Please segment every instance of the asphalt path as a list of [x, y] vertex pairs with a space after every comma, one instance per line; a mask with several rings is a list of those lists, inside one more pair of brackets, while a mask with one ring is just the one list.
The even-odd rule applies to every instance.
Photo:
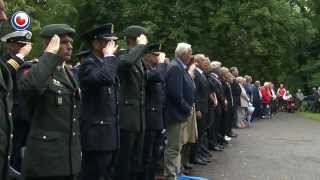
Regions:
[[270, 120], [258, 120], [251, 128], [234, 130], [240, 137], [234, 138], [226, 148], [224, 152], [216, 152], [212, 153], [213, 157], [211, 163], [206, 166], [196, 166], [192, 169], [194, 175], [205, 177], [211, 180], [320, 180], [320, 123], [312, 120], [306, 119], [294, 114], [284, 113], [279, 113]]

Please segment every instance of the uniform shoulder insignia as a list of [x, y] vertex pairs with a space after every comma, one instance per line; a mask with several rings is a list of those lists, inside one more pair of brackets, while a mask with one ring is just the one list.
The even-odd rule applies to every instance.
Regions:
[[8, 60], [7, 63], [9, 65], [16, 70], [18, 70], [20, 67], [21, 65], [14, 59], [12, 58]]

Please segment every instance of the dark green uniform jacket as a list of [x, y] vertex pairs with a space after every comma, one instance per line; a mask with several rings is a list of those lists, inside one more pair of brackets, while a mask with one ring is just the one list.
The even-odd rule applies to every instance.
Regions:
[[40, 58], [39, 63], [32, 66], [28, 73], [19, 81], [19, 88], [29, 99], [32, 108], [31, 121], [31, 127], [27, 142], [27, 147], [22, 165], [22, 169], [24, 176], [29, 177], [71, 176], [79, 173], [81, 161], [81, 153], [79, 127], [79, 114], [80, 94], [78, 86], [71, 73], [66, 67], [62, 68], [57, 68], [61, 58], [57, 55], [46, 53]]
[[142, 57], [144, 52], [145, 46], [143, 45], [139, 45], [129, 50], [127, 54], [120, 55], [120, 62], [118, 71], [118, 75], [120, 79], [120, 101], [119, 105], [120, 125], [120, 129], [133, 132], [143, 132], [145, 128], [145, 109], [144, 105], [145, 97], [145, 81], [144, 70], [142, 62]]

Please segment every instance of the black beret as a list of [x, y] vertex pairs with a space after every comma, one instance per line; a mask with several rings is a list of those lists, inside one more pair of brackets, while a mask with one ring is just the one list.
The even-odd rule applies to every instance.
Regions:
[[112, 23], [106, 23], [108, 24], [101, 25], [94, 28], [82, 34], [81, 35], [82, 38], [88, 41], [91, 41], [95, 39], [99, 39], [102, 38], [110, 40], [115, 40], [119, 39], [114, 35], [114, 27]]
[[150, 44], [146, 46], [144, 53], [146, 54], [147, 53], [160, 52], [161, 50], [161, 44], [157, 43], [153, 43], [155, 44]]
[[15, 31], [5, 35], [2, 38], [1, 36], [1, 41], [4, 42], [9, 43], [16, 42], [25, 43], [30, 42], [32, 37], [32, 33], [31, 32], [27, 30], [22, 30], [24, 31]]
[[141, 35], [142, 34], [146, 34], [146, 29], [144, 27], [136, 25], [132, 25], [128, 27], [124, 30], [124, 34], [126, 37], [130, 37], [135, 38]]
[[72, 27], [66, 24], [51, 24], [43, 27], [40, 32], [40, 36], [44, 38], [50, 38], [56, 34], [57, 35], [67, 35], [74, 36], [76, 32]]

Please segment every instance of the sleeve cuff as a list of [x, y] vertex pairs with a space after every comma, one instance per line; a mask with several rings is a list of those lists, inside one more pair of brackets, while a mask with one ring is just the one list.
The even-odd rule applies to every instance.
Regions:
[[114, 57], [116, 55], [112, 54], [107, 54], [103, 56], [105, 57], [103, 58], [110, 57]]
[[19, 59], [24, 60], [24, 56], [22, 54], [18, 53], [17, 55], [16, 53], [16, 57], [21, 58]]

